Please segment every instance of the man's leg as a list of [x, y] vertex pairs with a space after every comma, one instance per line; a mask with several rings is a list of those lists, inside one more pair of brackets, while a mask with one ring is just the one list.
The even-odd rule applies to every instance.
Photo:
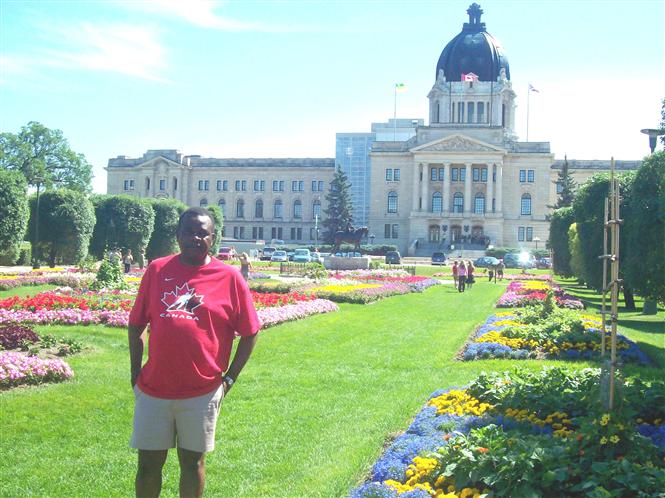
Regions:
[[167, 457], [168, 450], [142, 450], [138, 449], [138, 468], [135, 482], [136, 498], [155, 498], [159, 496], [161, 490], [162, 480], [162, 470]]
[[205, 482], [205, 454], [184, 449], [177, 447], [180, 469], [180, 480], [179, 484], [180, 498], [202, 498]]

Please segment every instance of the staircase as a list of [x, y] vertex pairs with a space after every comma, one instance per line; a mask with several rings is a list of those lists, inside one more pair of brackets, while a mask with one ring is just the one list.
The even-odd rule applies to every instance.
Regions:
[[430, 258], [433, 252], [444, 252], [448, 258], [461, 259], [475, 259], [485, 255], [485, 246], [478, 244], [473, 244], [469, 243], [465, 244], [458, 243], [454, 244], [454, 250], [451, 252], [449, 243], [431, 242], [425, 241], [418, 239], [417, 248], [414, 240], [410, 247], [409, 256], [413, 256], [421, 258], [424, 257]]

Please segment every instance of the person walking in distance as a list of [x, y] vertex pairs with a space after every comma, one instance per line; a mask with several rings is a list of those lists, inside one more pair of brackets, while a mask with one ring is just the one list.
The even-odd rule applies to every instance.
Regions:
[[467, 288], [470, 290], [475, 282], [475, 278], [474, 274], [475, 272], [475, 268], [472, 262], [468, 260], [466, 266], [467, 276], [466, 280]]
[[133, 262], [133, 258], [132, 254], [131, 249], [127, 249], [125, 254], [123, 257], [124, 273], [129, 273], [131, 269], [131, 266]]
[[[180, 217], [176, 234], [181, 253], [153, 260], [144, 274], [135, 303], [129, 317], [128, 331], [132, 386], [135, 398], [133, 430], [130, 445], [138, 450], [138, 467], [135, 480], [136, 497], [158, 497], [161, 491], [162, 471], [169, 449], [176, 447], [180, 469], [179, 497], [202, 497], [205, 481], [205, 454], [214, 449], [216, 424], [222, 400], [228, 394], [250, 357], [256, 342], [260, 324], [248, 286], [239, 272], [209, 255], [214, 239], [214, 222], [208, 211], [202, 208], [189, 208]], [[150, 325], [148, 360], [142, 365], [146, 325]], [[235, 335], [240, 337], [236, 353], [229, 365]]]
[[454, 261], [452, 267], [452, 273], [455, 287], [457, 288], [458, 286], [458, 268], [459, 270], [458, 262], [456, 261]]
[[465, 291], [466, 280], [467, 276], [467, 270], [464, 261], [461, 261], [458, 266], [458, 290], [460, 293]]
[[248, 255], [246, 252], [242, 252], [239, 258], [240, 262], [241, 269], [241, 273], [246, 282], [249, 280], [249, 273], [252, 268], [252, 265]]

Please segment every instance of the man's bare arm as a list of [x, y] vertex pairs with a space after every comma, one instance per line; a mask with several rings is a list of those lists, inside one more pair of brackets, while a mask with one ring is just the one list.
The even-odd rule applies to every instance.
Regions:
[[130, 358], [131, 384], [134, 387], [142, 367], [142, 360], [145, 341], [147, 334], [145, 334], [146, 326], [140, 326], [128, 325], [128, 338]]

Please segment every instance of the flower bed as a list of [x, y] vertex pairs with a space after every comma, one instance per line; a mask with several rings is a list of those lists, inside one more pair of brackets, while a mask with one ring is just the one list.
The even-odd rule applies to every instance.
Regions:
[[[485, 323], [477, 329], [474, 335], [461, 351], [459, 357], [464, 360], [496, 358], [525, 359], [529, 358], [568, 359], [600, 359], [600, 352], [602, 336], [600, 316], [583, 314], [578, 311], [558, 308], [549, 309], [542, 305], [533, 305], [517, 310], [498, 313], [489, 317]], [[619, 334], [617, 338], [617, 350], [619, 358], [623, 361], [647, 365], [651, 362], [646, 355], [634, 342]], [[606, 332], [607, 343], [609, 348], [610, 333]]]
[[0, 388], [3, 389], [14, 387], [23, 384], [38, 384], [46, 382], [57, 382], [73, 377], [74, 373], [68, 364], [64, 361], [60, 359], [43, 359], [36, 356], [30, 356], [20, 352], [0, 351]]
[[250, 290], [254, 304], [257, 309], [268, 307], [272, 307], [283, 306], [289, 304], [294, 304], [300, 302], [315, 300], [317, 297], [311, 294], [306, 294], [295, 291], [287, 293], [270, 293], [251, 291]]
[[531, 280], [529, 281], [514, 281], [510, 283], [498, 301], [496, 306], [500, 308], [505, 307], [520, 307], [538, 303], [544, 301], [547, 297], [549, 292], [553, 292], [555, 301], [558, 306], [572, 309], [585, 309], [582, 302], [565, 293], [559, 286], [546, 280]]
[[315, 299], [310, 301], [300, 302], [296, 304], [289, 304], [284, 306], [269, 308], [263, 308], [256, 311], [264, 329], [265, 328], [276, 325], [283, 322], [301, 319], [311, 315], [338, 311], [339, 307], [331, 301], [323, 299]]
[[352, 491], [351, 498], [400, 497], [479, 497], [556, 496], [585, 497], [633, 496], [656, 497], [665, 487], [665, 423], [665, 382], [619, 381], [624, 402], [614, 413], [604, 413], [597, 398], [600, 381], [600, 370], [571, 371], [557, 368], [546, 368], [536, 373], [519, 370], [501, 374], [482, 374], [466, 388], [435, 392], [404, 434], [396, 438], [374, 465], [368, 482]]
[[85, 288], [90, 286], [94, 280], [96, 274], [90, 273], [58, 272], [52, 273], [29, 272], [21, 274], [8, 274], [0, 275], [0, 290], [6, 290], [24, 286], [32, 286], [52, 284], [77, 288]]
[[6, 299], [0, 300], [0, 309], [7, 310], [26, 310], [30, 311], [45, 310], [61, 310], [65, 309], [109, 311], [123, 310], [130, 311], [133, 303], [133, 296], [123, 292], [113, 291], [96, 292], [92, 291], [82, 292], [74, 292], [70, 289], [60, 290], [39, 293], [34, 296], [19, 297], [15, 296]]

